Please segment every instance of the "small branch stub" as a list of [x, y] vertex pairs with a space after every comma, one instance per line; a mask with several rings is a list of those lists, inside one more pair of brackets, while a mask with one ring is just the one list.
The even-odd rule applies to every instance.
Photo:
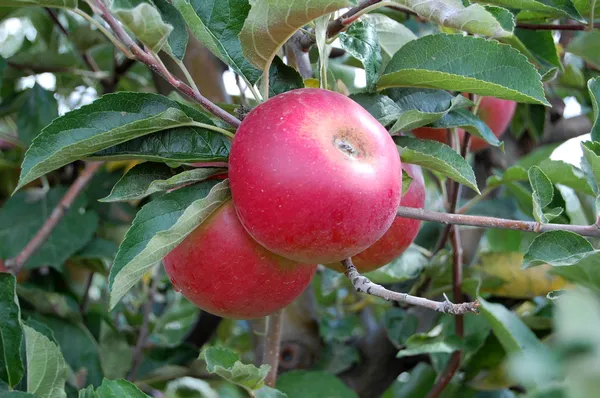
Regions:
[[447, 297], [445, 301], [441, 302], [435, 301], [420, 297], [412, 296], [406, 293], [393, 292], [378, 284], [374, 283], [359, 273], [350, 259], [346, 259], [341, 262], [346, 269], [345, 274], [350, 281], [358, 293], [364, 293], [379, 297], [389, 301], [390, 300], [431, 309], [440, 312], [455, 315], [461, 315], [467, 313], [478, 313], [477, 309], [479, 305], [478, 301], [455, 304], [451, 302]]

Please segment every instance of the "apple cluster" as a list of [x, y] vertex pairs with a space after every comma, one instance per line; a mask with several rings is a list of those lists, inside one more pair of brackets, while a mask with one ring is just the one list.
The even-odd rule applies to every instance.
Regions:
[[[297, 89], [278, 95], [259, 105], [248, 114], [235, 134], [230, 153], [228, 174], [232, 197], [164, 258], [164, 266], [176, 289], [205, 311], [227, 318], [248, 319], [265, 316], [285, 307], [301, 294], [310, 282], [319, 263], [343, 272], [340, 261], [352, 257], [359, 271], [369, 271], [385, 265], [403, 253], [416, 236], [421, 221], [395, 217], [398, 205], [422, 208], [426, 199], [422, 170], [417, 166], [402, 164], [396, 146], [386, 129], [362, 107], [344, 95], [323, 89]], [[402, 169], [413, 179], [409, 188], [402, 196]]]

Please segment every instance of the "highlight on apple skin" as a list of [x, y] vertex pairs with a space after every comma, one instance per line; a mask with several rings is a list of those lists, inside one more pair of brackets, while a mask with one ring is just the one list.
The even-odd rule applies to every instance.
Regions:
[[231, 148], [229, 173], [233, 200], [242, 224], [255, 240], [270, 251], [293, 260], [310, 263], [329, 263], [353, 256], [375, 243], [387, 230], [394, 220], [402, 191], [401, 164], [397, 149], [385, 128], [362, 107], [347, 97], [335, 92], [319, 89], [297, 89], [278, 95], [255, 108], [246, 116], [236, 134]]
[[251, 319], [266, 316], [285, 307], [301, 294], [310, 282], [316, 270], [316, 265], [304, 264], [283, 258], [266, 250], [251, 238], [240, 223], [235, 210], [233, 202], [229, 200], [220, 207], [203, 223], [199, 226], [163, 259], [164, 267], [172, 282], [174, 289], [180, 292], [189, 300], [205, 311], [225, 318], [240, 319]]

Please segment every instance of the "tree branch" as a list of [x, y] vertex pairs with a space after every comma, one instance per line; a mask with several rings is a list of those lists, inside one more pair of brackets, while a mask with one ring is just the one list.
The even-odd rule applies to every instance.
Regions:
[[[362, 0], [357, 7], [352, 8], [340, 17], [330, 22], [327, 29], [327, 38], [331, 38], [344, 30], [359, 17], [362, 11], [385, 0]], [[579, 24], [572, 25], [568, 24], [557, 25], [553, 24], [543, 24], [517, 23], [516, 28], [535, 30], [551, 30], [574, 31], [589, 30], [592, 28], [600, 28], [600, 23], [587, 25]], [[305, 34], [299, 41], [301, 49], [306, 52], [316, 43], [315, 38], [309, 35]], [[387, 7], [402, 11], [410, 15], [420, 16], [412, 11], [391, 4]]]
[[[46, 12], [48, 13], [50, 17], [65, 37], [69, 38], [69, 33], [59, 20], [57, 16], [51, 8], [45, 8]], [[85, 52], [80, 52], [79, 54], [83, 61], [88, 67], [91, 71], [95, 72], [99, 72], [100, 70], [91, 56]]]
[[63, 216], [69, 209], [78, 195], [88, 184], [95, 173], [101, 166], [104, 162], [88, 162], [85, 168], [75, 181], [69, 188], [57, 206], [53, 210], [50, 216], [36, 234], [19, 254], [15, 258], [6, 260], [5, 264], [11, 271], [15, 275], [19, 272], [27, 261], [42, 245], [59, 222]]
[[477, 309], [479, 305], [478, 301], [456, 304], [452, 303], [447, 299], [443, 302], [435, 301], [420, 297], [412, 296], [406, 293], [400, 293], [391, 291], [380, 285], [374, 283], [367, 278], [361, 275], [353, 264], [350, 258], [341, 261], [346, 269], [345, 274], [355, 288], [357, 292], [373, 295], [384, 299], [388, 301], [395, 301], [411, 305], [423, 307], [439, 312], [457, 315], [470, 312], [477, 313]]
[[397, 210], [396, 215], [400, 217], [418, 219], [418, 220], [438, 222], [444, 224], [450, 224], [471, 226], [489, 228], [508, 229], [539, 233], [550, 231], [561, 230], [574, 232], [584, 236], [600, 238], [600, 227], [596, 225], [583, 226], [579, 225], [555, 224], [542, 224], [531, 221], [522, 221], [483, 216], [477, 216], [458, 214], [443, 213], [421, 209], [400, 206]]
[[[463, 253], [459, 230], [456, 226], [452, 226], [451, 237], [451, 242], [453, 249], [453, 277], [452, 281], [453, 291], [453, 299], [456, 301], [463, 301], [462, 288], [462, 279]], [[460, 367], [461, 359], [461, 351], [457, 350], [452, 354], [444, 372], [440, 376], [426, 398], [438, 398], [450, 382]], [[458, 337], [464, 338], [464, 320], [462, 315], [455, 316], [455, 332]]]
[[86, 315], [88, 305], [89, 301], [89, 292], [92, 285], [93, 279], [95, 274], [94, 271], [90, 271], [84, 290], [82, 297], [82, 300], [79, 307], [80, 313], [84, 318]]
[[[328, 23], [327, 36], [329, 39], [347, 28], [350, 23], [354, 21], [353, 17], [361, 11], [382, 1], [383, 0], [361, 0], [358, 6], [351, 9], [340, 17]], [[310, 48], [310, 47], [316, 43], [315, 38], [305, 34], [299, 41], [300, 46], [306, 53]]]
[[236, 128], [240, 126], [241, 121], [216, 105], [205, 97], [198, 91], [189, 86], [169, 72], [155, 56], [145, 51], [129, 36], [121, 25], [107, 8], [104, 4], [102, 0], [95, 0], [94, 3], [101, 16], [107, 23], [113, 31], [118, 39], [131, 51], [135, 59], [145, 64], [153, 71], [165, 78], [172, 86], [185, 95], [197, 102], [210, 112]]
[[271, 387], [275, 387], [278, 372], [280, 355], [280, 347], [282, 326], [283, 314], [283, 310], [280, 310], [268, 316], [268, 323], [264, 348], [263, 363], [269, 364], [271, 368], [265, 380], [265, 384]]
[[[521, 23], [517, 23], [516, 27], [521, 29], [536, 30], [550, 30], [573, 31], [582, 31], [590, 28], [588, 25], [578, 24], [559, 24], [561, 25], [553, 24], [543, 24]], [[593, 24], [593, 28], [600, 28], [600, 23]]]

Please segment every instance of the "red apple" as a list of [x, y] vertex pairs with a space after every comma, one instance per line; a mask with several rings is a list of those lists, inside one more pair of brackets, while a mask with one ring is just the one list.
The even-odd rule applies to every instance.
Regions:
[[[486, 123], [497, 137], [501, 137], [504, 133], [509, 125], [514, 115], [516, 109], [517, 103], [513, 101], [505, 100], [492, 97], [483, 97], [480, 103], [478, 113], [478, 117]], [[471, 144], [471, 150], [475, 152], [485, 148], [489, 146], [489, 144], [479, 137], [472, 137]]]
[[[352, 257], [353, 262], [359, 272], [368, 272], [381, 267], [391, 262], [402, 254], [411, 244], [417, 236], [421, 222], [419, 220], [396, 217], [388, 231], [372, 246], [360, 253]], [[403, 163], [402, 167], [413, 180], [408, 190], [402, 197], [400, 205], [403, 206], [417, 208], [424, 208], [426, 195], [426, 192], [422, 170], [419, 166]], [[335, 263], [326, 265], [333, 269], [343, 272], [344, 270], [340, 263]]]
[[393, 221], [401, 194], [401, 163], [396, 147], [386, 129], [361, 106], [341, 94], [321, 89], [297, 89], [278, 95], [253, 109], [243, 121], [236, 134], [231, 148], [229, 172], [233, 200], [242, 224], [256, 241], [271, 251], [289, 259], [309, 263], [331, 263], [353, 256], [375, 243], [387, 230]]
[[[480, 103], [478, 114], [479, 118], [484, 121], [496, 136], [500, 137], [504, 134], [514, 115], [516, 109], [517, 103], [513, 101], [499, 99], [494, 97], [483, 97]], [[438, 129], [426, 127], [422, 127], [413, 130], [412, 133], [418, 138], [433, 140], [446, 143], [446, 129]], [[478, 137], [472, 137], [470, 148], [472, 152], [476, 152], [488, 147], [489, 145], [486, 141]], [[464, 129], [457, 129], [462, 144], [464, 133]]]
[[316, 270], [316, 265], [301, 264], [273, 254], [255, 242], [248, 234], [239, 221], [232, 201], [228, 200], [163, 259], [164, 267], [176, 290], [181, 292], [185, 297], [207, 312], [227, 318], [240, 319], [249, 319], [262, 317], [285, 307], [301, 294], [311, 280]]

